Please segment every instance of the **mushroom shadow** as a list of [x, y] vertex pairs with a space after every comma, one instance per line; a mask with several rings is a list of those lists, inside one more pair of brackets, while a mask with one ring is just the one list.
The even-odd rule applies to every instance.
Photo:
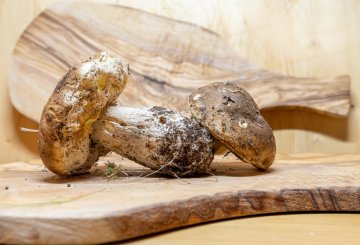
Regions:
[[54, 175], [51, 176], [46, 178], [42, 180], [47, 183], [58, 184], [65, 184], [72, 183], [83, 182], [91, 179], [94, 177], [90, 174], [82, 174], [70, 176], [59, 176], [54, 174]]
[[275, 168], [270, 168], [266, 170], [261, 170], [257, 169], [250, 164], [249, 163], [245, 163], [237, 159], [232, 160], [218, 161], [219, 158], [214, 160], [214, 161], [211, 165], [211, 173], [212, 173], [217, 176], [228, 176], [245, 177], [262, 175], [271, 173], [277, 170], [273, 169]]
[[[129, 160], [124, 160], [128, 163], [131, 162], [131, 164], [122, 165], [121, 162], [123, 158], [121, 156], [114, 158], [117, 163], [117, 167], [112, 170], [114, 174], [110, 173], [107, 166], [102, 163], [98, 163], [93, 166], [88, 173], [84, 174], [80, 174], [69, 176], [59, 176], [55, 175], [48, 177], [44, 178], [44, 182], [56, 184], [74, 183], [91, 181], [95, 184], [97, 183], [106, 182], [114, 180], [125, 180], [128, 182], [137, 182], [141, 180], [168, 179], [173, 179], [174, 177], [167, 174], [158, 173], [154, 170], [141, 166]], [[94, 178], [96, 181], [94, 182]]]
[[[102, 159], [90, 169], [89, 173], [70, 176], [58, 176], [54, 174], [43, 179], [44, 182], [55, 184], [64, 184], [86, 182], [96, 184], [116, 180], [130, 182], [138, 182], [160, 180], [176, 179], [176, 177], [170, 174], [160, 173], [148, 168], [144, 167], [122, 157], [117, 155], [112, 157], [112, 161], [117, 163], [116, 164], [114, 169], [116, 169], [115, 175], [109, 177], [109, 168], [105, 163], [106, 156]], [[218, 156], [211, 165], [209, 172], [194, 176], [189, 176], [177, 177], [181, 180], [190, 180], [193, 178], [205, 178], [216, 176], [230, 176], [243, 177], [254, 176], [272, 173], [275, 170], [271, 168], [265, 171], [259, 170], [247, 163], [242, 162], [232, 155], [225, 157]]]
[[277, 109], [269, 109], [261, 110], [261, 113], [268, 122], [274, 131], [284, 129], [300, 129], [300, 130], [316, 132], [338, 139], [344, 141], [348, 140], [348, 117], [342, 117], [344, 118], [330, 116], [309, 110], [299, 108], [293, 109]]

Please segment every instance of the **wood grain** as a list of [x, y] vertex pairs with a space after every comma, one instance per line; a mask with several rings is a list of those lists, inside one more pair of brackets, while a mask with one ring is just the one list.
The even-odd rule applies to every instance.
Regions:
[[[0, 243], [94, 243], [116, 241], [170, 229], [213, 220], [256, 214], [307, 211], [360, 211], [359, 155], [305, 155], [284, 155], [279, 157], [271, 171], [259, 172], [244, 164], [240, 164], [232, 155], [217, 158], [211, 167], [218, 177], [211, 176], [199, 178], [169, 179], [159, 176], [139, 178], [140, 174], [150, 171], [116, 156], [105, 158], [93, 169], [91, 175], [84, 175], [67, 178], [60, 178], [44, 170], [42, 164], [19, 162], [0, 165]], [[104, 164], [108, 160], [113, 161], [131, 176], [109, 180], [104, 178]]]
[[[359, 152], [360, 140], [359, 120], [360, 72], [358, 65], [360, 61], [360, 6], [357, 0], [341, 1], [335, 0], [330, 2], [326, 0], [310, 1], [303, 0], [295, 1], [271, 1], [231, 0], [227, 1], [171, 0], [136, 0], [100, 0], [104, 2], [134, 7], [159, 15], [197, 24], [218, 33], [226, 42], [252, 62], [277, 72], [294, 76], [311, 77], [324, 77], [340, 74], [348, 74], [352, 77], [351, 88], [351, 96], [354, 106], [348, 121], [330, 119], [317, 114], [299, 111], [266, 112], [268, 118], [276, 128], [275, 133], [279, 152], [343, 152], [354, 153]], [[232, 244], [240, 242], [251, 244], [358, 244], [359, 222], [358, 214], [300, 214], [295, 216], [291, 215], [256, 217], [224, 221], [184, 229], [137, 241], [130, 244], [185, 244]], [[0, 5], [0, 51], [2, 57], [0, 61], [0, 163], [38, 158], [36, 147], [36, 136], [19, 132], [19, 127], [37, 128], [37, 124], [19, 113], [11, 106], [7, 89], [9, 58], [17, 40], [30, 22], [42, 11], [56, 0], [1, 0]]]
[[[348, 120], [337, 119], [306, 111], [281, 110], [263, 112], [275, 130], [278, 152], [284, 153], [297, 152], [357, 153], [360, 149], [359, 111], [360, 81], [360, 71], [358, 67], [360, 60], [360, 13], [359, 3], [355, 0], [343, 1], [333, 0], [330, 5], [327, 0], [309, 1], [269, 1], [231, 0], [224, 2], [217, 0], [202, 1], [196, 0], [155, 0], [150, 2], [146, 0], [101, 0], [102, 3], [120, 4], [144, 10], [162, 16], [196, 24], [216, 32], [235, 50], [246, 57], [249, 61], [276, 72], [292, 76], [309, 77], [327, 77], [339, 74], [349, 74], [351, 78], [351, 101], [354, 106]], [[0, 36], [0, 52], [3, 57], [0, 61], [0, 137], [0, 163], [34, 159], [38, 157], [36, 142], [36, 135], [20, 132], [19, 127], [38, 128], [37, 123], [18, 112], [11, 104], [8, 93], [8, 72], [11, 54], [20, 35], [37, 15], [56, 1], [52, 0], [2, 0], [0, 4], [0, 33], [6, 33]]]
[[9, 77], [9, 89], [11, 101], [19, 111], [35, 121], [39, 121], [42, 109], [58, 80], [68, 68], [86, 59], [92, 54], [101, 50], [107, 50], [118, 55], [125, 61], [131, 64], [132, 79], [118, 101], [121, 106], [145, 106], [158, 105], [180, 110], [187, 110], [187, 96], [195, 89], [215, 81], [227, 80], [235, 82], [247, 89], [261, 109], [278, 108], [306, 108], [335, 116], [347, 116], [350, 108], [350, 76], [341, 76], [318, 79], [312, 78], [297, 78], [271, 72], [251, 64], [231, 47], [217, 34], [199, 26], [158, 16], [130, 8], [102, 4], [62, 3], [51, 6], [32, 22], [18, 41], [13, 54]]
[[153, 245], [164, 244], [181, 245], [185, 244], [198, 245], [216, 245], [220, 244], [227, 245], [237, 244], [240, 240], [242, 244], [263, 245], [261, 244], [274, 245], [285, 245], [289, 244], [296, 245], [314, 245], [325, 244], [329, 245], [350, 244], [360, 244], [359, 230], [360, 224], [359, 214], [342, 213], [308, 214], [273, 215], [246, 217], [219, 222], [213, 222], [188, 228], [178, 229], [146, 237], [146, 239], [136, 239], [120, 244], [133, 245]]

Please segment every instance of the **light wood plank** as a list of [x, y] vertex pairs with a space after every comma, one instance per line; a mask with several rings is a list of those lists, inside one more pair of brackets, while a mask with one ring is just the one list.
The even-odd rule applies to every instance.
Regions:
[[350, 78], [346, 75], [321, 79], [291, 77], [271, 72], [250, 63], [226, 43], [224, 39], [207, 29], [191, 24], [161, 17], [131, 8], [102, 4], [60, 3], [51, 6], [33, 21], [18, 41], [12, 56], [9, 77], [9, 90], [11, 101], [18, 110], [35, 121], [39, 121], [42, 109], [60, 78], [72, 67], [85, 60], [96, 52], [107, 50], [117, 55], [124, 61], [130, 64], [131, 74], [130, 81], [119, 98], [118, 103], [123, 106], [162, 106], [187, 112], [188, 95], [196, 89], [216, 81], [231, 81], [245, 88], [254, 98], [260, 109], [295, 108], [304, 108], [339, 117], [348, 117], [350, 106]]
[[[278, 152], [345, 152], [354, 153], [360, 151], [359, 109], [360, 73], [358, 66], [360, 54], [360, 25], [359, 4], [355, 1], [332, 1], [330, 5], [327, 1], [304, 1], [288, 2], [284, 4], [275, 2], [267, 3], [260, 1], [227, 1], [227, 5], [216, 1], [168, 1], [164, 0], [152, 1], [116, 1], [108, 0], [107, 3], [115, 3], [138, 8], [163, 16], [191, 22], [210, 29], [218, 33], [235, 49], [244, 55], [250, 61], [268, 69], [293, 76], [323, 77], [339, 74], [349, 74], [352, 79], [352, 102], [355, 106], [351, 111], [350, 120], [341, 120], [325, 118], [319, 115], [304, 112], [292, 113], [287, 111], [264, 113], [272, 126], [276, 128], [275, 135], [277, 140]], [[10, 55], [18, 37], [34, 17], [55, 1], [49, 0], [2, 0], [0, 4], [1, 13], [0, 22], [0, 31], [7, 34], [1, 36], [0, 48], [2, 56], [0, 70], [0, 90], [1, 96], [0, 123], [0, 147], [5, 154], [0, 154], [0, 162], [34, 159], [38, 156], [35, 136], [19, 132], [19, 127], [37, 128], [36, 124], [20, 114], [11, 107], [7, 93], [7, 77]], [[315, 45], [311, 45], [311, 40], [315, 40]], [[318, 14], [312, 14], [316, 10]]]
[[[249, 0], [233, 1], [217, 1], [171, 0], [133, 1], [129, 0], [113, 1], [109, 2], [131, 6], [164, 16], [195, 23], [219, 33], [233, 47], [253, 63], [277, 72], [294, 76], [323, 77], [339, 74], [349, 74], [352, 79], [352, 102], [355, 106], [348, 121], [332, 120], [304, 112], [292, 113], [286, 112], [266, 113], [267, 118], [276, 129], [275, 133], [279, 152], [360, 152], [359, 107], [360, 85], [360, 71], [358, 67], [360, 55], [360, 6], [358, 1], [324, 0], [320, 1], [253, 1]], [[251, 244], [264, 244], [264, 240], [270, 244], [286, 244], [298, 242], [309, 244], [358, 244], [358, 215], [339, 215], [320, 214], [316, 215], [283, 216], [243, 219], [219, 222], [208, 226], [199, 226], [177, 231], [176, 237], [172, 237], [173, 233], [165, 234], [165, 241], [161, 237], [147, 238], [143, 243], [160, 244], [169, 240], [174, 243], [211, 243], [214, 234], [219, 234], [221, 240], [231, 244], [241, 241]], [[11, 106], [7, 92], [7, 77], [10, 55], [18, 37], [35, 16], [55, 1], [49, 0], [1, 0], [0, 5], [0, 33], [5, 34], [0, 36], [0, 102], [0, 162], [4, 163], [13, 161], [34, 159], [38, 157], [36, 150], [36, 138], [18, 131], [19, 126], [34, 128], [38, 126], [14, 110]], [[310, 236], [308, 232], [315, 232], [314, 236]], [[186, 241], [179, 241], [182, 236]]]
[[360, 238], [359, 234], [360, 220], [360, 214], [293, 214], [289, 215], [273, 215], [267, 216], [247, 217], [197, 226], [181, 229], [130, 241], [121, 244], [138, 245], [143, 245], [172, 244], [176, 245], [184, 244], [201, 245], [206, 243], [210, 245], [225, 244], [237, 244], [240, 240], [242, 244], [262, 245], [264, 244], [285, 245], [289, 244], [300, 245], [311, 245], [326, 244], [330, 245], [347, 244], [360, 244]]
[[[156, 175], [145, 178], [139, 178], [140, 174], [152, 171], [114, 155], [102, 159], [98, 165], [92, 169], [92, 174], [65, 178], [56, 176], [50, 172], [44, 170], [43, 164], [19, 162], [0, 165], [0, 243], [92, 243], [107, 242], [131, 238], [179, 227], [220, 219], [257, 214], [309, 211], [360, 211], [360, 167], [360, 155], [304, 155], [280, 155], [272, 168], [265, 172], [259, 172], [247, 164], [240, 163], [232, 154], [225, 157], [218, 156], [211, 166], [216, 176], [205, 176], [201, 178], [169, 179]], [[132, 176], [126, 177], [122, 173], [119, 178], [111, 180], [104, 178], [105, 164], [108, 159]]]

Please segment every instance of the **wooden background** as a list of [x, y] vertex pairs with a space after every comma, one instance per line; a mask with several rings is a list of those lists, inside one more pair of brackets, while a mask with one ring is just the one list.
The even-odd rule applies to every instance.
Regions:
[[[253, 1], [247, 0], [223, 2], [219, 0], [207, 1], [125, 0], [106, 0], [101, 2], [121, 4], [138, 8], [161, 15], [195, 23], [211, 29], [226, 38], [229, 43], [252, 62], [274, 71], [297, 76], [331, 76], [349, 73], [352, 79], [352, 99], [353, 107], [349, 120], [332, 119], [305, 112], [265, 112], [266, 117], [274, 127], [279, 152], [339, 152], [360, 153], [359, 109], [360, 83], [360, 1], [325, 0], [309, 1], [269, 1], [261, 0]], [[288, 244], [316, 244], [320, 243], [337, 244], [346, 240], [350, 243], [358, 243], [359, 216], [355, 214], [339, 215], [308, 214], [308, 215], [275, 216], [238, 219], [194, 227], [171, 232], [159, 236], [139, 241], [143, 244], [159, 244], [159, 241], [181, 244], [188, 242], [230, 243], [241, 240], [249, 243]], [[36, 124], [21, 115], [11, 106], [7, 92], [7, 75], [9, 56], [20, 34], [37, 14], [51, 4], [55, 0], [0, 0], [0, 156], [0, 163], [38, 158], [36, 147], [36, 138], [32, 135], [21, 133], [19, 127], [37, 128]]]
[[[349, 74], [353, 80], [351, 91], [353, 107], [349, 120], [333, 119], [323, 116], [306, 112], [263, 112], [274, 128], [279, 153], [300, 152], [340, 152], [355, 153], [360, 151], [360, 133], [359, 129], [360, 113], [359, 109], [360, 87], [360, 1], [327, 0], [321, 1], [246, 1], [227, 1], [225, 5], [222, 1], [174, 1], [158, 0], [154, 1], [106, 0], [101, 2], [120, 4], [138, 8], [161, 15], [195, 23], [219, 33], [236, 49], [252, 62], [274, 71], [295, 76], [313, 76], [317, 77]], [[0, 109], [0, 163], [5, 162], [38, 158], [35, 135], [20, 132], [18, 127], [31, 127], [36, 128], [37, 124], [21, 115], [11, 106], [7, 92], [7, 75], [9, 56], [20, 34], [37, 14], [51, 4], [55, 0], [0, 0], [0, 7]]]

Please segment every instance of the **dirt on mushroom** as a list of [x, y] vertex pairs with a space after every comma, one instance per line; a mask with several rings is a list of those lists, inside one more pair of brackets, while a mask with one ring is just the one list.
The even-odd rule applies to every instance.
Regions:
[[51, 171], [59, 175], [69, 175], [87, 172], [94, 162], [98, 160], [99, 156], [106, 154], [109, 151], [100, 145], [93, 142], [89, 136], [93, 130], [92, 125], [102, 113], [102, 110], [115, 100], [125, 87], [129, 73], [129, 66], [116, 57], [104, 52], [102, 52], [79, 65], [70, 69], [68, 73], [61, 79], [48, 101], [43, 110], [40, 122], [38, 136], [40, 156], [46, 167]]
[[104, 113], [100, 119], [95, 124], [95, 129], [92, 138], [107, 148], [127, 158], [159, 172], [176, 176], [195, 175], [207, 172], [214, 155], [213, 147], [215, 143], [213, 139], [205, 128], [201, 127], [199, 123], [194, 120], [186, 118], [176, 111], [156, 106], [151, 108], [135, 108], [111, 106]]
[[274, 160], [276, 151], [275, 139], [272, 129], [262, 116], [255, 102], [248, 92], [234, 84], [229, 82], [217, 82], [200, 88], [192, 93], [189, 97], [189, 108], [192, 115], [201, 125], [208, 129], [212, 136], [223, 144], [233, 153], [242, 160], [251, 164], [260, 169], [266, 169], [270, 167]]
[[200, 126], [197, 121], [185, 117], [175, 111], [159, 107], [145, 108], [127, 108], [115, 106], [110, 106], [120, 94], [125, 87], [129, 73], [129, 66], [116, 57], [103, 52], [73, 68], [62, 78], [44, 108], [39, 127], [39, 147], [41, 159], [49, 170], [59, 175], [69, 175], [87, 172], [99, 157], [113, 151], [134, 161], [158, 172], [177, 176], [194, 175], [207, 172], [214, 155], [213, 149], [214, 141], [206, 129]]

